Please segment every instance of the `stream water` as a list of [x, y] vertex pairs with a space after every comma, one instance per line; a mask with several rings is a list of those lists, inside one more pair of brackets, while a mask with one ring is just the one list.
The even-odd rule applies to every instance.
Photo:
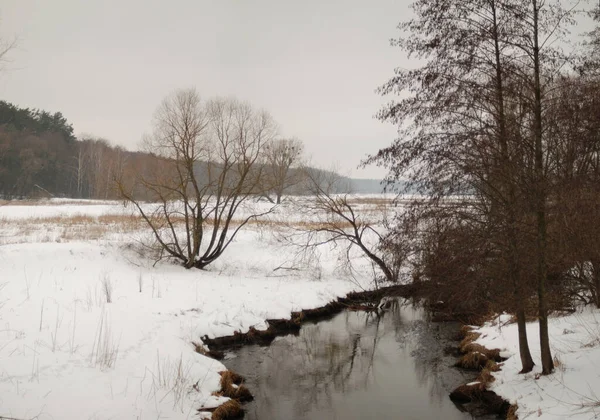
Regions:
[[407, 305], [405, 301], [394, 301], [391, 308], [382, 314], [345, 311], [329, 320], [303, 326], [297, 336], [291, 335], [278, 338], [268, 347], [247, 346], [228, 354], [224, 363], [230, 369], [244, 376], [248, 387], [255, 397], [254, 401], [245, 405], [247, 419], [299, 420], [314, 419], [469, 419], [470, 415], [459, 410], [449, 399], [449, 392], [455, 387], [471, 379], [451, 366], [455, 359], [444, 354], [444, 348], [458, 329], [455, 325], [428, 322], [422, 309]]

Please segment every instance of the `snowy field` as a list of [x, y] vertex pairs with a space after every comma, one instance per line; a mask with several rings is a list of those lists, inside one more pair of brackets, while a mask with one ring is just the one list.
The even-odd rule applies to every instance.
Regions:
[[[148, 239], [147, 230], [132, 209], [121, 202], [54, 200], [49, 201], [0, 203], [0, 416], [20, 419], [172, 419], [211, 418], [209, 413], [200, 414], [197, 409], [214, 407], [227, 399], [211, 396], [219, 387], [219, 372], [225, 367], [219, 362], [196, 353], [194, 346], [204, 334], [213, 337], [247, 331], [250, 327], [265, 328], [265, 318], [288, 318], [291, 311], [321, 306], [349, 291], [372, 287], [373, 269], [367, 261], [356, 257], [352, 272], [343, 267], [343, 249], [322, 247], [308, 258], [298, 259], [297, 250], [287, 244], [290, 234], [288, 225], [317, 223], [324, 216], [306, 213], [302, 201], [280, 207], [261, 222], [247, 225], [221, 258], [205, 271], [189, 270], [139, 254], [140, 244]], [[516, 324], [506, 323], [506, 315], [478, 330], [483, 334], [477, 342], [489, 348], [501, 348], [509, 356], [491, 389], [518, 406], [519, 419], [591, 419], [600, 417], [600, 311], [588, 307], [571, 316], [550, 318], [551, 343], [557, 369], [553, 375], [539, 377], [540, 366], [528, 375], [520, 375]], [[353, 204], [367, 218], [375, 220], [395, 209], [388, 207], [390, 196], [353, 196]], [[538, 328], [536, 323], [528, 325], [532, 353], [539, 366]], [[267, 203], [251, 203], [239, 215], [266, 208]]]
[[[249, 327], [266, 328], [265, 318], [288, 318], [291, 311], [321, 306], [349, 291], [372, 287], [373, 269], [367, 261], [357, 258], [352, 271], [342, 268], [339, 249], [323, 247], [308, 259], [298, 260], [295, 248], [284, 245], [286, 234], [282, 221], [316, 221], [319, 215], [303, 214], [301, 205], [281, 207], [263, 223], [254, 223], [243, 230], [221, 258], [205, 271], [187, 270], [167, 262], [156, 263], [138, 252], [140, 242], [147, 238], [147, 231], [131, 209], [119, 202], [52, 200], [43, 202], [4, 202], [0, 207], [0, 416], [21, 419], [180, 419], [210, 417], [196, 412], [201, 407], [213, 407], [227, 399], [211, 396], [218, 388], [222, 364], [195, 352], [193, 343], [205, 335], [212, 337], [247, 331]], [[378, 215], [386, 198], [378, 197], [355, 197], [355, 203], [367, 215]]]
[[520, 363], [516, 323], [504, 324], [510, 317], [503, 315], [495, 321], [475, 330], [483, 334], [476, 342], [490, 349], [497, 348], [506, 351], [506, 356], [510, 356], [503, 365], [502, 370], [494, 374], [496, 380], [492, 384], [491, 389], [507, 400], [518, 405], [518, 419], [567, 419], [586, 420], [600, 418], [600, 311], [589, 306], [569, 316], [550, 318], [549, 328], [551, 347], [556, 367], [553, 375], [541, 376], [538, 323], [530, 323], [527, 328], [529, 343], [536, 366], [533, 372], [522, 375], [518, 374]]

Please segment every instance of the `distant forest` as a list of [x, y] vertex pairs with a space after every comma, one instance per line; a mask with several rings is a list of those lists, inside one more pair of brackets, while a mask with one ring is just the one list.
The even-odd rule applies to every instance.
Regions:
[[112, 186], [114, 178], [122, 171], [127, 160], [143, 158], [142, 154], [127, 151], [120, 147], [111, 145], [105, 140], [93, 138], [76, 139], [72, 126], [60, 112], [52, 113], [36, 109], [21, 108], [5, 101], [0, 101], [0, 196], [5, 198], [50, 197], [99, 198], [106, 199], [117, 198], [117, 193]]
[[[112, 145], [105, 139], [90, 136], [79, 138], [75, 138], [73, 126], [60, 112], [53, 113], [39, 109], [21, 108], [5, 101], [0, 101], [0, 197], [5, 199], [43, 197], [63, 197], [93, 199], [119, 199], [120, 195], [115, 187], [114, 180], [118, 178], [128, 180], [127, 171], [135, 167], [151, 171], [154, 159], [150, 153], [128, 151], [121, 147]], [[371, 179], [354, 179], [341, 177], [343, 188], [336, 192], [381, 193], [383, 188], [379, 180]], [[292, 193], [301, 194], [300, 190], [296, 188]]]

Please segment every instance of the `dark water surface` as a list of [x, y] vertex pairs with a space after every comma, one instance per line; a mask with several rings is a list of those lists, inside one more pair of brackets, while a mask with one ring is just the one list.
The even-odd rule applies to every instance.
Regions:
[[224, 365], [246, 377], [246, 384], [255, 397], [255, 401], [245, 405], [247, 419], [273, 420], [332, 419], [469, 419], [471, 415], [461, 412], [449, 399], [448, 394], [455, 387], [470, 380], [458, 370], [450, 367], [455, 360], [445, 355], [443, 349], [456, 330], [456, 326], [445, 324], [433, 324], [426, 321], [423, 311], [399, 301], [381, 316], [371, 313], [346, 311], [327, 321], [303, 326], [298, 336], [287, 336], [276, 339], [269, 347], [247, 346], [228, 355]]

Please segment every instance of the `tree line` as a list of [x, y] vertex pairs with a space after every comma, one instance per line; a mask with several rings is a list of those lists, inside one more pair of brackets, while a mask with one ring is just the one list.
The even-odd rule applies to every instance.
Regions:
[[118, 146], [111, 146], [108, 141], [84, 135], [80, 140], [75, 137], [73, 127], [60, 112], [52, 113], [46, 111], [19, 107], [4, 101], [0, 101], [0, 196], [9, 199], [13, 198], [46, 197], [101, 198], [106, 199], [119, 197], [112, 183], [114, 174], [120, 172], [126, 161], [136, 158], [136, 153], [129, 152]]
[[[0, 101], [0, 197], [7, 199], [38, 197], [64, 197], [90, 199], [122, 199], [116, 181], [126, 179], [131, 183], [135, 178], [134, 169], [149, 174], [160, 170], [161, 152], [157, 149], [150, 148], [140, 151], [129, 151], [120, 146], [110, 144], [108, 140], [90, 135], [75, 136], [73, 127], [60, 112], [53, 113], [37, 109], [21, 108], [5, 101]], [[260, 165], [264, 167], [263, 188], [254, 193], [273, 203], [280, 203], [284, 194], [301, 194], [306, 191], [302, 185], [304, 168], [303, 161], [303, 143], [299, 140], [276, 137], [270, 140], [261, 150]], [[199, 159], [194, 162], [194, 170], [202, 177], [213, 162]], [[151, 200], [154, 196], [150, 191], [137, 185], [138, 198]]]
[[561, 48], [568, 40], [569, 29], [580, 19], [591, 16], [598, 20], [598, 11], [578, 9], [587, 3], [546, 0], [418, 0], [413, 3], [414, 17], [398, 26], [403, 35], [392, 43], [420, 62], [412, 69], [397, 68], [393, 77], [379, 89], [383, 95], [397, 96], [377, 114], [380, 119], [399, 126], [399, 138], [364, 162], [381, 164], [389, 169], [388, 182], [404, 180], [422, 193], [422, 198], [409, 203], [389, 234], [401, 238], [410, 250], [406, 263], [412, 265], [413, 281], [421, 285], [431, 302], [457, 315], [471, 318], [506, 311], [517, 315], [522, 372], [530, 372], [534, 364], [524, 323], [533, 316], [539, 323], [542, 373], [547, 374], [554, 369], [548, 334], [548, 313], [558, 310], [569, 310], [576, 300], [600, 305], [600, 113], [599, 33], [597, 28], [575, 47]]

